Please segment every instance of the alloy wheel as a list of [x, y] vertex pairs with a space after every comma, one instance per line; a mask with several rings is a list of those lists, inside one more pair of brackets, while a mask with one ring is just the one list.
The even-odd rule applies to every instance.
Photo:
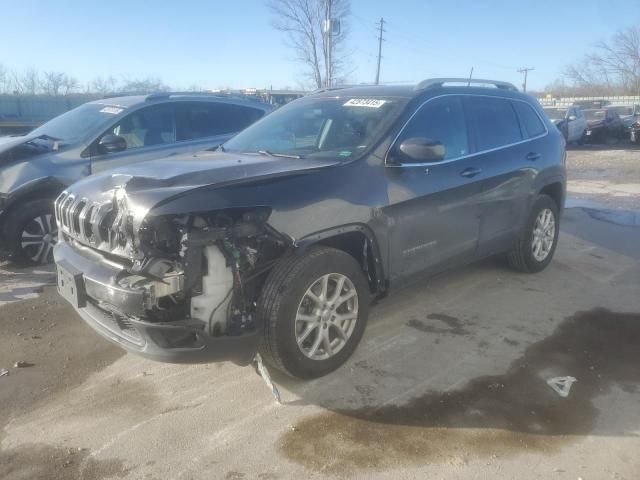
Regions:
[[532, 247], [532, 254], [536, 261], [543, 262], [551, 252], [555, 238], [555, 220], [553, 212], [550, 209], [546, 208], [539, 212], [534, 225], [533, 235], [531, 249]]
[[34, 218], [26, 224], [21, 235], [21, 246], [24, 256], [35, 264], [47, 264], [53, 262], [53, 247], [57, 241], [58, 232], [55, 220], [52, 214], [44, 214]]
[[295, 322], [295, 334], [298, 347], [305, 356], [313, 360], [325, 360], [334, 356], [344, 347], [353, 333], [358, 319], [358, 296], [355, 286], [347, 276], [336, 273], [330, 273], [319, 278], [307, 289], [298, 307]]

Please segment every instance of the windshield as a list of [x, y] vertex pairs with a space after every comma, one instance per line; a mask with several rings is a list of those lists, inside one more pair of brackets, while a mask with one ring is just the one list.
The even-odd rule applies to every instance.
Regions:
[[564, 119], [566, 115], [567, 109], [551, 108], [545, 108], [544, 110], [549, 119], [554, 120], [559, 120]]
[[602, 120], [604, 119], [606, 115], [606, 111], [604, 110], [584, 110], [583, 113], [587, 120]]
[[115, 116], [123, 110], [121, 107], [107, 106], [100, 104], [84, 104], [57, 117], [44, 124], [31, 132], [34, 135], [46, 135], [60, 140], [66, 143], [75, 143], [83, 139], [94, 130], [109, 123]]
[[224, 149], [228, 151], [302, 157], [337, 156], [348, 158], [357, 156], [373, 143], [383, 129], [397, 114], [406, 101], [396, 98], [377, 97], [373, 98], [310, 98], [296, 101], [285, 106], [269, 115], [224, 144]]

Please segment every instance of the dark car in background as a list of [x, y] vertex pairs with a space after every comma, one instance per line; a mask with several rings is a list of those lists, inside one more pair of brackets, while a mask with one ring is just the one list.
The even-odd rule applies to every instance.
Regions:
[[0, 137], [0, 249], [18, 264], [43, 264], [52, 262], [52, 249], [57, 237], [57, 229], [53, 216], [53, 201], [64, 188], [83, 177], [118, 166], [215, 147], [260, 118], [271, 110], [272, 106], [253, 100], [222, 95], [158, 93], [144, 96], [127, 96], [102, 99], [86, 103], [49, 121], [26, 135]]
[[632, 130], [632, 126], [640, 121], [640, 105], [612, 105], [608, 107], [616, 111], [622, 120], [625, 131], [625, 135], [630, 138]]
[[625, 138], [625, 128], [621, 119], [615, 109], [608, 107], [600, 109], [589, 109], [583, 111], [584, 115], [587, 120], [588, 128], [586, 134], [586, 140], [590, 143], [605, 143], [610, 140], [619, 140]]
[[365, 329], [371, 299], [427, 275], [504, 252], [514, 268], [524, 272], [539, 272], [549, 264], [555, 251], [566, 190], [565, 142], [536, 101], [506, 82], [462, 79], [428, 79], [415, 86], [364, 86], [327, 89], [289, 103], [235, 136], [215, 151], [141, 163], [84, 179], [65, 190], [56, 201], [56, 218], [62, 235], [54, 250], [60, 293], [89, 325], [106, 338], [132, 352], [160, 361], [201, 362], [230, 359], [247, 364], [259, 349], [270, 364], [291, 375], [304, 378], [320, 376], [340, 366], [355, 349]]

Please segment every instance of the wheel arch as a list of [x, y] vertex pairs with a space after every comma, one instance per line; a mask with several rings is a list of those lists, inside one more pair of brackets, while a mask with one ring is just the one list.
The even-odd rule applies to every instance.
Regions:
[[317, 232], [306, 236], [296, 242], [299, 248], [306, 249], [313, 245], [320, 245], [332, 247], [347, 253], [356, 259], [361, 267], [368, 281], [371, 294], [382, 294], [387, 288], [382, 256], [376, 237], [367, 225], [357, 224], [348, 224]]
[[46, 199], [54, 200], [66, 186], [56, 178], [50, 177], [45, 177], [30, 182], [24, 185], [9, 196], [6, 201], [6, 207], [2, 213], [0, 231], [4, 237], [6, 230], [6, 218], [10, 216], [13, 211], [25, 202]]
[[558, 207], [559, 212], [563, 210], [565, 197], [565, 190], [561, 181], [553, 181], [546, 184], [541, 188], [539, 190], [538, 194], [542, 194], [547, 195], [552, 198]]

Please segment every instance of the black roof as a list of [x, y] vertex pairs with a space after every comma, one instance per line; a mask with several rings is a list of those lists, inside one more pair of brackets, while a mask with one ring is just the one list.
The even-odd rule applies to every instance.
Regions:
[[488, 94], [513, 98], [529, 97], [518, 91], [515, 86], [506, 82], [487, 80], [472, 80], [470, 86], [467, 79], [441, 78], [424, 80], [416, 85], [364, 85], [337, 87], [321, 89], [311, 93], [314, 97], [342, 97], [346, 96], [367, 97], [383, 96], [413, 98], [429, 92], [448, 93], [461, 93]]
[[162, 92], [145, 95], [126, 95], [99, 99], [88, 103], [98, 104], [108, 106], [116, 106], [128, 108], [134, 106], [156, 102], [191, 101], [228, 103], [239, 105], [245, 105], [266, 110], [270, 110], [272, 106], [256, 99], [238, 95], [231, 95], [220, 93], [176, 92]]

